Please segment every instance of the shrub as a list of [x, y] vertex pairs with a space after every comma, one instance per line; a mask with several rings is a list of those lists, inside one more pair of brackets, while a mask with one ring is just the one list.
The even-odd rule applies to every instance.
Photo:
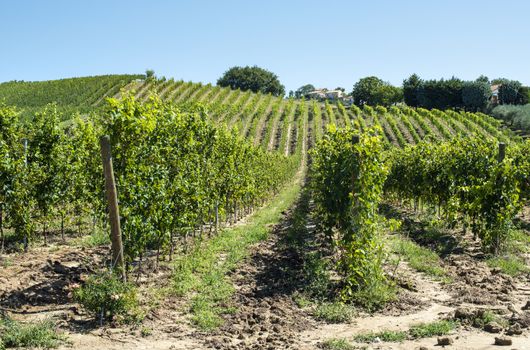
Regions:
[[110, 272], [104, 272], [90, 277], [82, 287], [75, 288], [73, 295], [75, 300], [96, 317], [98, 317], [101, 323], [109, 320], [131, 322], [139, 319], [140, 315], [136, 288], [132, 285], [121, 281], [117, 276]]
[[54, 324], [49, 321], [44, 321], [36, 323], [23, 324], [9, 319], [0, 319], [0, 350], [3, 350], [7, 348], [20, 348], [24, 347], [35, 348], [56, 348], [65, 338], [61, 335], [57, 334]]

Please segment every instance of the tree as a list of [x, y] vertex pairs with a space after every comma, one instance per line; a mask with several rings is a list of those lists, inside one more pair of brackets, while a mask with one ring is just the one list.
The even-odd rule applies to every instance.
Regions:
[[145, 73], [145, 76], [146, 80], [150, 81], [155, 79], [156, 78], [155, 75], [155, 71], [151, 69], [147, 69]]
[[525, 105], [529, 103], [530, 103], [530, 87], [526, 86], [522, 86], [519, 90], [520, 98], [520, 104]]
[[443, 79], [437, 80], [432, 80], [424, 81], [418, 88], [417, 98], [418, 100], [419, 106], [430, 109], [434, 108], [438, 109], [459, 108], [463, 108], [462, 94], [463, 84], [464, 82], [457, 78], [453, 77], [448, 80]]
[[478, 82], [480, 82], [487, 83], [489, 86], [490, 82], [488, 77], [484, 75], [480, 75], [475, 81]]
[[304, 97], [310, 92], [315, 90], [315, 87], [311, 84], [307, 84], [302, 86], [295, 91], [295, 98], [299, 99]]
[[395, 103], [402, 101], [403, 97], [403, 90], [388, 83], [374, 76], [370, 76], [361, 79], [354, 85], [352, 94], [355, 104], [361, 106], [366, 104], [375, 106], [376, 105], [390, 106]]
[[420, 77], [416, 74], [412, 74], [409, 78], [403, 81], [403, 89], [404, 101], [408, 106], [415, 107], [419, 107], [419, 102], [417, 97], [418, 89], [422, 83]]
[[249, 90], [255, 92], [259, 92], [267, 94], [269, 93], [275, 96], [283, 96], [285, 93], [285, 87], [280, 82], [277, 76], [271, 72], [256, 66], [236, 67], [231, 68], [223, 74], [223, 76], [218, 79], [217, 84], [223, 87], [229, 87], [233, 89], [239, 89], [243, 91]]
[[509, 81], [508, 79], [504, 78], [497, 78], [490, 81], [491, 85], [498, 85], [503, 84]]
[[464, 82], [462, 90], [462, 100], [464, 107], [468, 110], [473, 111], [482, 110], [486, 108], [488, 103], [491, 96], [491, 89], [488, 81], [480, 80], [476, 79], [478, 80], [473, 82], [472, 81]]
[[513, 80], [508, 80], [503, 82], [499, 89], [499, 104], [520, 104], [521, 98], [520, 91], [523, 85], [519, 81]]

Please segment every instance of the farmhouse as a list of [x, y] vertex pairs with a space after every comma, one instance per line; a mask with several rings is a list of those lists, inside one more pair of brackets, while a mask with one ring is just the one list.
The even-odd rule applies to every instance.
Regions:
[[495, 84], [490, 86], [492, 95], [490, 99], [492, 104], [498, 104], [499, 90], [501, 86], [501, 84]]

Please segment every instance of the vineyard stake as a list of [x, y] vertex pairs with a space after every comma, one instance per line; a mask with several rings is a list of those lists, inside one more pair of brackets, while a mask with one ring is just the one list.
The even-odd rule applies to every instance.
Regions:
[[499, 146], [498, 161], [499, 163], [503, 161], [505, 157], [506, 151], [506, 144], [501, 142], [500, 144], [499, 142]]
[[[28, 139], [26, 138], [24, 139], [23, 139], [24, 159], [24, 164], [25, 170], [27, 173], [28, 161], [27, 157], [28, 147]], [[24, 251], [26, 252], [28, 251], [29, 239], [28, 234], [26, 231], [24, 234], [23, 241]]]
[[105, 187], [109, 210], [109, 218], [111, 230], [112, 254], [112, 268], [116, 267], [118, 268], [124, 282], [126, 282], [126, 276], [124, 264], [122, 239], [121, 234], [119, 211], [115, 181], [113, 170], [111, 150], [110, 140], [110, 136], [103, 136], [100, 138], [101, 152], [105, 182]]

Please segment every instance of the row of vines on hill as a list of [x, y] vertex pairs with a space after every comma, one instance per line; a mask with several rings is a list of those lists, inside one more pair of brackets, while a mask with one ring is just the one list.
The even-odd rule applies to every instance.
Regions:
[[126, 85], [135, 80], [144, 78], [144, 75], [107, 75], [103, 76], [97, 76], [36, 82], [15, 81], [0, 83], [0, 100], [9, 105], [16, 106], [21, 109], [20, 114], [21, 118], [27, 119], [50, 103], [56, 103], [58, 107], [62, 112], [66, 112], [72, 114], [76, 112], [81, 113], [87, 113], [96, 110], [98, 106], [103, 105], [105, 97], [111, 97], [118, 93]]
[[234, 220], [241, 214], [262, 203], [292, 177], [299, 165], [300, 155], [288, 157], [276, 152], [270, 153], [252, 145], [238, 135], [236, 131], [214, 126], [208, 119], [204, 109], [201, 105], [188, 106], [185, 110], [155, 98], [143, 103], [128, 95], [121, 100], [110, 99], [106, 111], [100, 118], [89, 121], [77, 120], [66, 129], [61, 128], [56, 110], [50, 108], [35, 116], [33, 122], [23, 127], [16, 122], [17, 116], [16, 109], [4, 106], [0, 107], [0, 209], [0, 230], [11, 229], [16, 241], [28, 244], [41, 229], [44, 234], [48, 231], [50, 222], [64, 221], [65, 216], [73, 216], [80, 219], [92, 216], [97, 219], [105, 216], [102, 169], [99, 147], [99, 136], [110, 135], [122, 222], [125, 255], [129, 263], [151, 249], [170, 254], [176, 240], [193, 232], [200, 232], [207, 224], [211, 228], [216, 219], [216, 213], [224, 220]]
[[500, 151], [498, 141], [477, 137], [463, 138], [457, 137], [445, 142], [431, 143], [422, 141], [415, 145], [407, 145], [403, 148], [386, 148], [378, 116], [384, 117], [382, 111], [366, 110], [374, 120], [375, 127], [360, 130], [359, 125], [340, 129], [331, 126], [312, 152], [312, 191], [318, 217], [323, 230], [338, 249], [340, 270], [344, 278], [343, 297], [348, 300], [364, 301], [367, 294], [376, 295], [383, 301], [385, 279], [382, 267], [385, 252], [378, 234], [385, 221], [378, 216], [378, 207], [383, 195], [387, 198], [409, 199], [443, 209], [444, 219], [450, 225], [463, 224], [464, 228], [469, 227], [481, 241], [485, 252], [497, 253], [507, 238], [510, 226], [515, 216], [530, 197], [530, 143], [509, 143], [506, 152]]

